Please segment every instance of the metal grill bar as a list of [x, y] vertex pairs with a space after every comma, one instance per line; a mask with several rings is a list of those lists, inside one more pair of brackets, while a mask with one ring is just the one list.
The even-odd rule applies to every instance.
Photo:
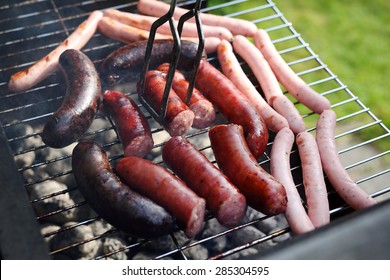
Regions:
[[[52, 151], [41, 143], [18, 148], [19, 143], [26, 143], [39, 136], [42, 123], [55, 111], [55, 105], [61, 101], [62, 95], [58, 93], [62, 83], [55, 73], [41, 84], [26, 92], [15, 94], [7, 91], [7, 79], [9, 75], [32, 64], [36, 60], [42, 57], [68, 34], [95, 8], [104, 9], [114, 8], [126, 11], [136, 12], [136, 2], [118, 1], [113, 4], [106, 0], [81, 2], [72, 1], [56, 6], [55, 1], [35, 1], [1, 6], [0, 11], [22, 7], [26, 9], [40, 5], [49, 4], [49, 8], [40, 6], [40, 11], [30, 11], [0, 20], [0, 36], [10, 36], [10, 40], [0, 44], [1, 57], [5, 62], [0, 71], [0, 119], [7, 141], [12, 148], [11, 155], [15, 158], [26, 157], [30, 152], [39, 155]], [[298, 68], [297, 73], [303, 79], [308, 79], [309, 86], [321, 88], [320, 93], [330, 99], [334, 110], [340, 110], [347, 106], [357, 106], [353, 112], [340, 114], [337, 119], [338, 131], [335, 139], [341, 142], [356, 135], [374, 129], [378, 131], [367, 140], [357, 140], [353, 143], [341, 148], [339, 152], [341, 156], [347, 156], [354, 153], [358, 154], [360, 150], [389, 139], [390, 130], [349, 90], [308, 45], [272, 1], [254, 1], [238, 0], [224, 3], [220, 5], [199, 9], [203, 12], [217, 13], [225, 7], [237, 5], [244, 2], [251, 3], [248, 8], [225, 16], [232, 17], [243, 17], [260, 13], [265, 15], [252, 20], [260, 27], [269, 32], [275, 45], [290, 66]], [[182, 239], [175, 233], [168, 236], [171, 247], [162, 251], [154, 252], [148, 257], [154, 259], [176, 258], [190, 259], [188, 252], [202, 246], [206, 247], [209, 242], [217, 242], [221, 238], [227, 238], [246, 229], [267, 223], [274, 217], [251, 217], [239, 226], [229, 229], [222, 229], [207, 236], [203, 236], [191, 241]], [[66, 151], [51, 158], [38, 157], [33, 163], [16, 168], [24, 180], [23, 188], [28, 192], [40, 184], [52, 181], [62, 181], [72, 176], [72, 171], [67, 167], [52, 174], [41, 174], [30, 180], [27, 174], [69, 161], [71, 154]], [[52, 218], [71, 210], [80, 211], [89, 207], [84, 199], [77, 196], [78, 191], [77, 186], [70, 185], [65, 189], [30, 199], [30, 203], [35, 207], [49, 200], [66, 195], [77, 197], [71, 204], [35, 216], [38, 221]], [[379, 199], [389, 199], [390, 189], [387, 182], [390, 178], [390, 168], [382, 166], [360, 175], [356, 182], [373, 196]], [[282, 226], [272, 230], [265, 235], [220, 251], [211, 253], [206, 258], [211, 259], [228, 258], [259, 245], [289, 234], [289, 228]], [[115, 130], [113, 123], [99, 116], [96, 120], [102, 122], [104, 126], [92, 128], [85, 136], [89, 138], [98, 139], [110, 154], [110, 161], [114, 163], [122, 155], [116, 151], [121, 144], [117, 136], [106, 141], [102, 139]], [[97, 33], [83, 50], [90, 56], [97, 65], [109, 53], [121, 45]], [[49, 255], [53, 258], [84, 245], [114, 237], [121, 234], [117, 229], [110, 228], [105, 231], [61, 247], [52, 249]], [[108, 252], [102, 252], [91, 258], [98, 259], [112, 258], [123, 253], [142, 251], [153, 244], [153, 240], [142, 240], [128, 239], [123, 245]], [[374, 151], [345, 165], [348, 172], [354, 172], [377, 162], [388, 164], [390, 151]], [[98, 215], [76, 219], [74, 224], [55, 229], [41, 235], [46, 239], [55, 238], [60, 235], [102, 221]], [[145, 113], [153, 126], [152, 131], [157, 140], [153, 149], [154, 161], [159, 164], [164, 164], [159, 154], [165, 140], [164, 131], [159, 125], [154, 123], [152, 116]], [[187, 137], [197, 143], [199, 150], [207, 154], [210, 160], [215, 163], [209, 143], [203, 139], [207, 136], [208, 129], [190, 131]], [[302, 114], [310, 132], [315, 133], [315, 115], [311, 112]], [[350, 211], [348, 206], [335, 203], [330, 213], [334, 217]], [[300, 168], [297, 150], [293, 150], [291, 171], [299, 176]], [[273, 145], [271, 137], [266, 153], [258, 160], [265, 169], [269, 166], [269, 152]], [[42, 24], [34, 21], [39, 13], [51, 14], [54, 9], [58, 12], [51, 18], [45, 18]], [[30, 126], [34, 128], [31, 133], [13, 135], [14, 131], [25, 126]], [[178, 1], [177, 6], [191, 4], [196, 5], [195, 1]], [[32, 29], [36, 31], [29, 36], [15, 35]], [[19, 26], [17, 20], [29, 20], [31, 24]], [[298, 176], [296, 187], [300, 190], [304, 187]], [[210, 55], [208, 60], [217, 64], [216, 55]], [[19, 45], [32, 43], [33, 47], [27, 49]], [[356, 125], [350, 127], [342, 125], [356, 121]], [[279, 32], [288, 33], [282, 36], [273, 36]], [[325, 72], [314, 80], [310, 77]], [[335, 197], [335, 191], [330, 191], [329, 196]], [[253, 74], [247, 70], [248, 77], [253, 78]], [[37, 27], [42, 27], [41, 32], [36, 32]], [[241, 62], [242, 67], [246, 68], [246, 62]], [[207, 222], [213, 221], [213, 217], [208, 217]], [[135, 94], [134, 87], [129, 94]], [[288, 59], [292, 53], [294, 59]], [[140, 105], [142, 110], [146, 106]], [[260, 85], [254, 84], [259, 89]]]

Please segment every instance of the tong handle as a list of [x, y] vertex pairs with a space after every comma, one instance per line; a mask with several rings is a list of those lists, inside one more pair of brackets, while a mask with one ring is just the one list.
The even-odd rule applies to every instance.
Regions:
[[[140, 84], [140, 101], [153, 117], [158, 120], [161, 124], [165, 124], [165, 119], [167, 108], [168, 97], [171, 89], [174, 75], [176, 71], [181, 49], [181, 41], [180, 37], [185, 22], [189, 20], [190, 18], [195, 17], [199, 42], [197, 51], [194, 62], [194, 66], [189, 76], [189, 85], [186, 97], [185, 103], [188, 104], [191, 98], [198, 70], [204, 47], [204, 35], [200, 15], [200, 9], [202, 0], [197, 0], [194, 9], [190, 10], [179, 18], [177, 29], [173, 17], [177, 1], [173, 0], [171, 2], [169, 11], [153, 23], [151, 28], [145, 53], [145, 62], [142, 70]], [[170, 28], [174, 43], [172, 53], [172, 57], [169, 68], [161, 106], [159, 114], [152, 108], [144, 98], [146, 74], [149, 69], [150, 61], [157, 28], [169, 21]]]

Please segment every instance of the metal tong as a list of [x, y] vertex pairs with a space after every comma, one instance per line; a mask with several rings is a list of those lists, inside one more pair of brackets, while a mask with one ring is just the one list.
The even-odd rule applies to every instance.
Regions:
[[[176, 28], [173, 16], [177, 0], [172, 0], [170, 6], [170, 10], [164, 15], [155, 21], [152, 25], [145, 53], [145, 63], [142, 70], [140, 84], [140, 90], [139, 99], [142, 104], [156, 120], [160, 122], [160, 124], [165, 124], [165, 119], [167, 108], [167, 103], [170, 90], [171, 90], [173, 78], [177, 67], [181, 49], [181, 39], [180, 39], [184, 23], [193, 17], [195, 18], [199, 42], [198, 47], [194, 61], [194, 65], [193, 68], [189, 74], [189, 85], [186, 97], [185, 103], [188, 104], [191, 98], [204, 46], [204, 35], [200, 15], [200, 9], [202, 0], [196, 0], [195, 7], [180, 17], [177, 28]], [[172, 56], [168, 73], [166, 80], [166, 85], [164, 91], [160, 112], [156, 112], [148, 103], [144, 98], [146, 73], [148, 72], [156, 32], [159, 26], [167, 22], [169, 22], [171, 32], [173, 37], [174, 45], [172, 52]]]

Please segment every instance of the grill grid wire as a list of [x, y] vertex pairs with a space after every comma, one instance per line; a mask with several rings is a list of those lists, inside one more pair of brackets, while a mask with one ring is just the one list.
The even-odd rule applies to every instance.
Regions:
[[[0, 13], [5, 15], [0, 23], [0, 38], [16, 37], [19, 39], [3, 40], [0, 46], [2, 58], [5, 62], [0, 70], [0, 85], [1, 91], [0, 120], [7, 135], [23, 124], [29, 124], [35, 128], [30, 134], [13, 135], [8, 137], [8, 141], [12, 147], [20, 143], [38, 136], [46, 117], [50, 116], [62, 99], [62, 94], [55, 91], [62, 83], [57, 74], [53, 74], [39, 85], [24, 93], [10, 93], [7, 89], [8, 78], [13, 73], [27, 67], [46, 54], [76, 28], [79, 23], [94, 9], [114, 8], [134, 12], [136, 8], [134, 2], [116, 1], [114, 5], [110, 1], [100, 0], [61, 4], [56, 1], [37, 1], [0, 6]], [[366, 149], [376, 142], [389, 140], [390, 130], [349, 90], [308, 45], [272, 1], [265, 1], [259, 5], [258, 1], [248, 1], [242, 0], [227, 2], [217, 6], [204, 8], [203, 12], [219, 13], [221, 8], [243, 2], [253, 3], [253, 7], [225, 16], [236, 17], [248, 16], [256, 17], [252, 21], [269, 32], [278, 50], [286, 59], [291, 67], [298, 66], [296, 73], [314, 87], [323, 85], [326, 90], [319, 91], [332, 101], [332, 107], [337, 113], [339, 108], [353, 104], [356, 108], [354, 113], [343, 115], [339, 114], [336, 138], [342, 159], [346, 161], [345, 167], [356, 176], [358, 184], [379, 200], [388, 199], [390, 191], [389, 180], [390, 169], [381, 169], [382, 162], [389, 162], [389, 151], [379, 152], [373, 151], [370, 155], [348, 162], [351, 153], [359, 154], [362, 148]], [[175, 232], [169, 236], [176, 249], [151, 256], [156, 259], [170, 257], [188, 259], [187, 250], [241, 230], [246, 227], [267, 221], [270, 217], [265, 216], [247, 221], [236, 227], [193, 241], [182, 241]], [[57, 163], [61, 163], [70, 159], [70, 153], [43, 161], [36, 161], [31, 164], [18, 169], [25, 181], [26, 192], [39, 183], [71, 176], [71, 170], [65, 170], [28, 181], [27, 174], [41, 168], [46, 168]], [[121, 44], [108, 39], [97, 33], [83, 50], [97, 64], [109, 53]], [[218, 259], [234, 255], [254, 246], [289, 233], [288, 226], [275, 229], [264, 236], [210, 256], [209, 259]], [[94, 257], [98, 259], [108, 258], [121, 252], [143, 250], [146, 245], [153, 241], [129, 239], [125, 246], [106, 252]], [[99, 235], [50, 251], [52, 257], [71, 249], [110, 236], [118, 234], [118, 230], [112, 229]], [[78, 220], [75, 224], [45, 233], [42, 237], [47, 239], [94, 222], [101, 219], [96, 215], [87, 219]], [[72, 205], [38, 216], [38, 221], [70, 210], [88, 207], [87, 203], [81, 199]], [[362, 132], [373, 127], [381, 129], [369, 140], [351, 144], [346, 138], [355, 138], [356, 133]], [[53, 197], [77, 193], [77, 187], [70, 187], [63, 190], [45, 195], [29, 201], [34, 205]], [[96, 138], [115, 130], [109, 120], [103, 127], [92, 129], [87, 133], [86, 137]], [[34, 17], [38, 17], [41, 11], [31, 12], [34, 8], [42, 4], [48, 5], [49, 9], [41, 10], [50, 12], [52, 18], [44, 22], [34, 24]], [[51, 149], [41, 145], [12, 151], [15, 158], [26, 156], [29, 152], [40, 153]], [[35, 36], [24, 36], [17, 33], [26, 29], [47, 27], [60, 23], [62, 27], [46, 33], [39, 30]], [[310, 132], [315, 132], [314, 121], [317, 116], [302, 109], [302, 114]], [[331, 211], [332, 217], [347, 214], [351, 209], [336, 202]], [[302, 181], [299, 177], [300, 167], [298, 161], [291, 165], [293, 174], [297, 174], [297, 188], [302, 191]], [[269, 162], [269, 152], [272, 146], [272, 136], [266, 153], [258, 162], [267, 169]], [[107, 151], [121, 146], [117, 137], [116, 140], [102, 144]], [[191, 131], [188, 136], [191, 141], [206, 134], [207, 130]], [[361, 169], [376, 163], [375, 169], [360, 178]], [[155, 123], [152, 127], [154, 137], [165, 132]], [[211, 150], [208, 144], [202, 144], [197, 148], [209, 155]], [[31, 24], [18, 27], [16, 24], [18, 19], [28, 19]], [[28, 12], [15, 16], [16, 7], [24, 6]], [[323, 76], [310, 81], [306, 77], [321, 72], [326, 72]], [[19, 45], [38, 41], [31, 50]], [[156, 142], [154, 149], [157, 154], [164, 141]], [[122, 155], [113, 153], [110, 158], [113, 163]], [[177, 3], [181, 5], [194, 4], [195, 0]], [[329, 195], [331, 200], [337, 194], [330, 190]], [[216, 57], [211, 55], [208, 60], [216, 63]], [[47, 39], [47, 44], [40, 44], [42, 38]], [[247, 69], [248, 76], [253, 80], [253, 74]], [[296, 148], [291, 154], [297, 158]], [[134, 89], [129, 93], [135, 97]], [[162, 163], [158, 156], [155, 161]], [[279, 47], [286, 43], [288, 47]], [[104, 121], [101, 115], [98, 119]], [[149, 122], [153, 121], [149, 115]], [[256, 14], [266, 15], [260, 17]], [[246, 65], [242, 62], [244, 69]]]

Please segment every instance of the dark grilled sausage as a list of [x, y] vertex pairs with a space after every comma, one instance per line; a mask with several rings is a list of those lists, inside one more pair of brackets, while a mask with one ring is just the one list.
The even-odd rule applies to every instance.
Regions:
[[268, 140], [268, 130], [263, 118], [259, 115], [254, 107], [250, 104], [248, 100], [229, 79], [207, 61], [201, 61], [196, 81], [197, 88], [204, 94], [207, 99], [211, 101], [228, 121], [235, 124], [241, 125], [244, 129], [245, 137], [252, 152], [256, 159], [265, 151]]
[[[175, 92], [172, 88], [168, 97], [166, 114], [162, 124], [168, 133], [172, 136], [182, 135], [191, 128], [194, 118], [194, 114]], [[166, 83], [165, 74], [156, 70], [151, 70], [146, 73], [145, 82], [145, 89], [143, 97], [154, 110], [160, 115], [162, 101]], [[141, 93], [140, 84], [138, 83], [137, 91], [140, 96]]]
[[251, 153], [244, 137], [243, 128], [235, 124], [230, 124], [226, 125], [217, 125], [210, 129], [209, 134], [212, 148], [218, 165], [223, 172], [244, 195], [246, 198], [249, 206], [267, 215], [274, 215], [286, 212], [287, 198], [285, 189], [281, 183], [261, 167]]
[[174, 219], [167, 213], [165, 209], [148, 199], [132, 190], [122, 182], [113, 171], [105, 152], [99, 144], [89, 140], [83, 140], [77, 144], [72, 153], [72, 165], [74, 177], [79, 189], [89, 204], [101, 217], [114, 226], [134, 236], [142, 238], [150, 238], [160, 236], [172, 232], [176, 228]]
[[164, 144], [162, 151], [162, 156], [164, 161], [175, 174], [180, 178], [195, 192], [201, 197], [205, 198], [207, 207], [220, 223], [225, 226], [235, 226], [240, 222], [245, 214], [247, 208], [246, 199], [240, 192], [220, 170], [215, 166], [185, 138], [178, 136], [172, 138]]
[[[120, 48], [108, 55], [102, 63], [101, 68], [101, 74], [103, 82], [110, 84], [114, 84], [130, 76], [137, 81], [139, 80], [142, 68], [145, 62], [145, 56], [147, 41], [149, 40], [144, 40], [131, 43]], [[173, 46], [174, 44], [172, 40], [162, 39], [160, 40], [155, 40], [153, 46], [149, 69], [153, 69], [163, 63], [171, 61]], [[178, 69], [186, 71], [191, 70], [193, 66], [195, 57], [198, 47], [199, 46], [195, 43], [183, 40], [181, 42], [181, 50], [178, 65]], [[203, 53], [203, 58], [207, 57], [205, 53]]]
[[[189, 108], [194, 112], [194, 120], [192, 126], [196, 128], [202, 129], [208, 127], [214, 122], [216, 115], [215, 109], [212, 103], [208, 100], [194, 87], [191, 97], [188, 103]], [[176, 70], [173, 78], [172, 87], [177, 95], [180, 97], [183, 102], [186, 102], [187, 94], [189, 83], [184, 76], [180, 71]], [[169, 63], [164, 63], [156, 69], [168, 75], [169, 67]]]
[[153, 147], [154, 143], [150, 127], [147, 120], [135, 102], [128, 96], [120, 92], [110, 90], [106, 90], [103, 96], [103, 101], [104, 107], [109, 115], [111, 116], [115, 124], [120, 140], [121, 140], [125, 156], [133, 156], [144, 157]]
[[50, 118], [45, 125], [41, 137], [46, 145], [56, 148], [61, 148], [69, 145], [77, 140], [85, 133], [92, 123], [96, 115], [102, 96], [100, 79], [93, 63], [85, 54], [78, 50], [70, 49], [63, 52], [59, 59], [59, 64], [65, 78], [66, 84], [66, 91], [64, 99], [61, 105], [58, 109]]
[[179, 227], [183, 229], [184, 233], [190, 238], [194, 237], [201, 229], [204, 221], [205, 207], [205, 200], [198, 196], [179, 179], [162, 166], [154, 163], [145, 159], [134, 157], [126, 157], [118, 161], [116, 168], [117, 173], [121, 180], [138, 192], [144, 195], [163, 207], [176, 218]]

